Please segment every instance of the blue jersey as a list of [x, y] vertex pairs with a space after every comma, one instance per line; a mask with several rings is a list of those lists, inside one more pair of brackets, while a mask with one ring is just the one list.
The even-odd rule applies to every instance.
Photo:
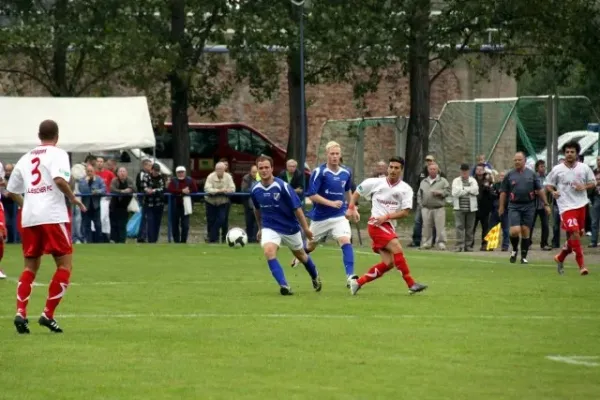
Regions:
[[344, 166], [339, 166], [338, 171], [334, 172], [328, 168], [326, 164], [322, 164], [314, 170], [311, 174], [307, 196], [312, 196], [317, 194], [331, 201], [336, 201], [340, 200], [345, 204], [339, 209], [319, 204], [315, 202], [312, 210], [310, 211], [309, 216], [313, 221], [320, 221], [345, 215], [347, 206], [345, 193], [351, 190], [351, 174], [348, 168]]
[[262, 227], [274, 230], [276, 232], [285, 235], [290, 235], [295, 234], [300, 231], [300, 225], [294, 211], [302, 206], [296, 193], [289, 184], [279, 178], [274, 178], [274, 182], [267, 187], [263, 186], [262, 182], [258, 182], [252, 187], [251, 198], [255, 208], [260, 210], [262, 223]]

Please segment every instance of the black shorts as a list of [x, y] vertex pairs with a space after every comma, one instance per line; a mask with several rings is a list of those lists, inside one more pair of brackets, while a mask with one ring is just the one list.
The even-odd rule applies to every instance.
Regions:
[[511, 207], [509, 204], [508, 213], [509, 227], [524, 226], [531, 227], [533, 224], [536, 211], [535, 202], [530, 205], [520, 205]]

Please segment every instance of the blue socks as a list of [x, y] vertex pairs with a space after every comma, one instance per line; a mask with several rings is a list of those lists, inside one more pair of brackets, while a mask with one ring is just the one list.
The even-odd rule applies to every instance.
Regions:
[[273, 259], [267, 261], [272, 274], [275, 279], [280, 286], [288, 286], [283, 270], [281, 265], [277, 259]]
[[353, 249], [351, 244], [348, 243], [343, 245], [342, 244], [341, 248], [343, 255], [343, 261], [345, 269], [346, 275], [350, 276], [354, 275], [354, 254]]
[[308, 259], [306, 263], [304, 265], [306, 269], [310, 276], [313, 280], [317, 278], [318, 274], [316, 267], [316, 266], [313, 261], [309, 256]]

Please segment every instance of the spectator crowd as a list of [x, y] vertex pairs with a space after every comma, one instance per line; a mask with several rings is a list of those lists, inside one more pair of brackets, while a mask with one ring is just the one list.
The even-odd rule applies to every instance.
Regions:
[[[129, 177], [127, 168], [119, 166], [116, 160], [106, 160], [101, 157], [88, 156], [84, 163], [73, 165], [71, 185], [76, 194], [80, 194], [87, 211], [83, 212], [73, 206], [72, 238], [74, 243], [125, 243], [128, 237], [128, 222], [133, 214], [138, 213], [140, 222], [136, 237], [138, 243], [157, 243], [165, 209], [170, 204], [170, 219], [172, 239], [176, 243], [187, 243], [189, 239], [190, 221], [194, 202], [204, 201], [206, 213], [206, 243], [224, 242], [228, 231], [232, 197], [228, 195], [235, 192], [249, 193], [259, 178], [255, 164], [251, 165], [242, 179], [240, 188], [236, 188], [226, 159], [220, 160], [206, 179], [203, 190], [206, 194], [202, 199], [190, 196], [200, 191], [195, 180], [188, 175], [185, 166], [176, 166], [174, 178], [162, 176], [160, 165], [144, 159], [139, 173], [133, 178]], [[441, 171], [433, 155], [427, 155], [421, 175], [416, 197], [412, 240], [409, 246], [424, 249], [447, 250], [446, 219], [448, 206], [453, 210], [456, 234], [455, 251], [472, 252], [478, 243], [480, 251], [487, 251], [486, 236], [490, 229], [500, 223], [502, 232], [501, 251], [509, 251], [509, 227], [506, 213], [499, 215], [500, 185], [508, 171], [496, 171], [483, 155], [478, 156], [476, 165], [461, 164], [456, 178], [449, 180]], [[539, 244], [541, 251], [560, 247], [560, 219], [557, 206], [551, 197], [547, 201], [552, 204], [552, 215], [548, 216], [541, 201], [538, 201], [532, 233], [538, 220], [541, 232]], [[586, 230], [591, 238], [590, 247], [597, 247], [600, 230], [600, 156], [594, 171], [597, 183], [596, 189], [589, 192], [589, 208]], [[290, 159], [279, 176], [301, 196], [305, 186], [304, 175], [295, 160]], [[5, 211], [8, 243], [17, 243], [20, 239], [14, 228], [17, 220], [16, 207], [10, 198], [1, 196]], [[244, 212], [245, 226], [249, 242], [256, 242], [257, 226], [249, 196], [240, 197]], [[543, 186], [547, 172], [545, 162], [541, 159], [535, 163], [535, 173]], [[375, 164], [372, 176], [381, 177], [387, 174], [387, 163], [382, 160]], [[5, 164], [4, 179], [0, 185], [4, 187], [10, 178], [13, 168], [13, 164]], [[170, 203], [165, 196], [166, 192], [172, 196]], [[474, 237], [479, 227], [481, 236]]]

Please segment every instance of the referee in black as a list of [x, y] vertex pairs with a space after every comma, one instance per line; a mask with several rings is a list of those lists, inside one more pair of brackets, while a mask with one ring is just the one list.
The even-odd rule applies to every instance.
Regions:
[[533, 223], [536, 210], [536, 196], [543, 202], [546, 213], [550, 216], [551, 210], [541, 183], [536, 175], [534, 171], [525, 167], [525, 154], [521, 152], [517, 152], [514, 157], [514, 168], [507, 173], [501, 185], [498, 211], [499, 215], [503, 215], [505, 205], [508, 197], [508, 217], [510, 229], [510, 240], [512, 247], [510, 262], [515, 263], [517, 258], [519, 243], [519, 235], [521, 239], [521, 264], [527, 264], [527, 254], [531, 243], [530, 232], [530, 228]]

